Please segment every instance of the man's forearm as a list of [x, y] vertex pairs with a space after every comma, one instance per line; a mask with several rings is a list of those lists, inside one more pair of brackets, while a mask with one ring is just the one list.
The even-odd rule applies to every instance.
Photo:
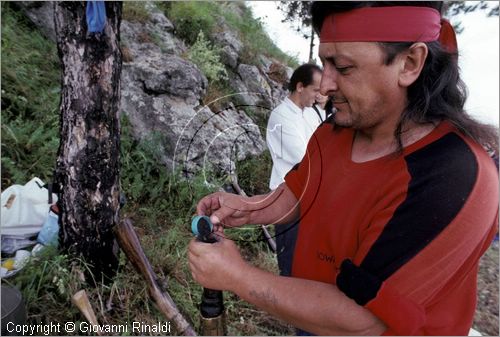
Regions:
[[320, 335], [380, 335], [385, 329], [384, 324], [369, 311], [344, 295], [336, 286], [319, 282], [295, 278], [277, 276], [249, 265], [246, 270], [237, 276], [232, 291], [245, 300], [303, 330]]
[[258, 224], [281, 224], [290, 222], [298, 218], [299, 214], [299, 208], [297, 200], [294, 195], [284, 183], [273, 191], [265, 195], [260, 195], [249, 198], [249, 199], [252, 204], [251, 223]]

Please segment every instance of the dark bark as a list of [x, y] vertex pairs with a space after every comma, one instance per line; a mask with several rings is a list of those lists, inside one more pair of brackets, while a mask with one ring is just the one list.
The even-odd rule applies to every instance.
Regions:
[[310, 39], [310, 43], [309, 58], [309, 62], [312, 62], [313, 60], [313, 56], [314, 42], [315, 34], [314, 29], [311, 24], [311, 28]]
[[118, 260], [113, 250], [114, 236], [111, 228], [119, 222], [119, 158], [120, 136], [119, 109], [120, 93], [121, 54], [119, 46], [119, 34], [122, 6], [122, 2], [106, 2], [107, 23], [103, 33], [94, 34], [88, 33], [85, 14], [86, 2], [55, 2], [55, 22], [58, 51], [62, 67], [62, 89], [60, 107], [60, 123], [61, 141], [58, 153], [56, 173], [56, 182], [60, 188], [60, 245], [63, 250], [84, 257], [86, 261], [92, 264], [94, 273], [104, 272], [108, 275], [112, 275], [116, 269]]

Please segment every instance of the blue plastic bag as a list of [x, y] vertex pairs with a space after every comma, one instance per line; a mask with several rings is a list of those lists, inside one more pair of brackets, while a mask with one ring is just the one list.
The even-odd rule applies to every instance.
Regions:
[[58, 215], [51, 210], [50, 209], [47, 219], [43, 225], [41, 230], [37, 237], [37, 241], [44, 245], [53, 245], [58, 246], [58, 236], [59, 228], [58, 219]]
[[106, 18], [105, 1], [88, 1], [86, 9], [86, 17], [88, 32], [93, 33], [100, 33], [104, 30], [106, 22]]

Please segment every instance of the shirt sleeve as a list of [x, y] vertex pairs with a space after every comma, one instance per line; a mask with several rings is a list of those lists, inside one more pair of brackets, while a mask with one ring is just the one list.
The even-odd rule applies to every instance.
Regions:
[[[300, 162], [293, 166], [291, 170], [286, 175], [284, 180], [288, 187], [294, 194], [297, 200], [301, 200], [301, 197], [304, 192], [305, 188], [308, 183], [310, 184], [309, 188], [312, 189], [311, 186], [316, 186], [321, 183], [315, 179], [310, 179], [311, 177], [316, 178], [320, 177], [322, 168], [321, 165], [321, 158], [317, 163], [313, 164], [313, 160], [314, 156], [321, 156], [321, 152], [319, 149], [318, 130], [310, 138], [305, 154]], [[306, 206], [301, 204], [301, 207]]]

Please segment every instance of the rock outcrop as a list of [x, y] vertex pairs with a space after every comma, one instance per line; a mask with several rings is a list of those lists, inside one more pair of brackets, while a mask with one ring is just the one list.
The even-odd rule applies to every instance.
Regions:
[[[263, 120], [285, 95], [284, 84], [288, 78], [286, 67], [262, 56], [259, 66], [240, 63], [244, 46], [237, 33], [233, 32], [223, 20], [219, 19], [217, 33], [212, 33], [211, 38], [220, 49], [221, 62], [226, 66], [229, 85], [235, 94], [224, 99], [224, 104], [219, 104], [217, 98], [204, 103], [209, 83], [199, 68], [185, 57], [188, 49], [182, 40], [176, 38], [174, 25], [153, 2], [148, 2], [145, 7], [150, 19], [143, 23], [121, 20], [121, 34], [123, 61], [121, 84], [121, 112], [128, 117], [135, 136], [141, 139], [147, 139], [154, 135], [161, 140], [158, 148], [161, 160], [171, 169], [179, 169], [189, 174], [202, 168], [220, 171], [231, 171], [235, 166], [235, 160], [240, 160], [252, 155], [259, 155], [266, 147], [263, 137], [264, 133], [248, 115], [249, 111]], [[19, 6], [47, 37], [55, 41], [53, 19], [53, 4], [49, 2], [20, 2]]]

